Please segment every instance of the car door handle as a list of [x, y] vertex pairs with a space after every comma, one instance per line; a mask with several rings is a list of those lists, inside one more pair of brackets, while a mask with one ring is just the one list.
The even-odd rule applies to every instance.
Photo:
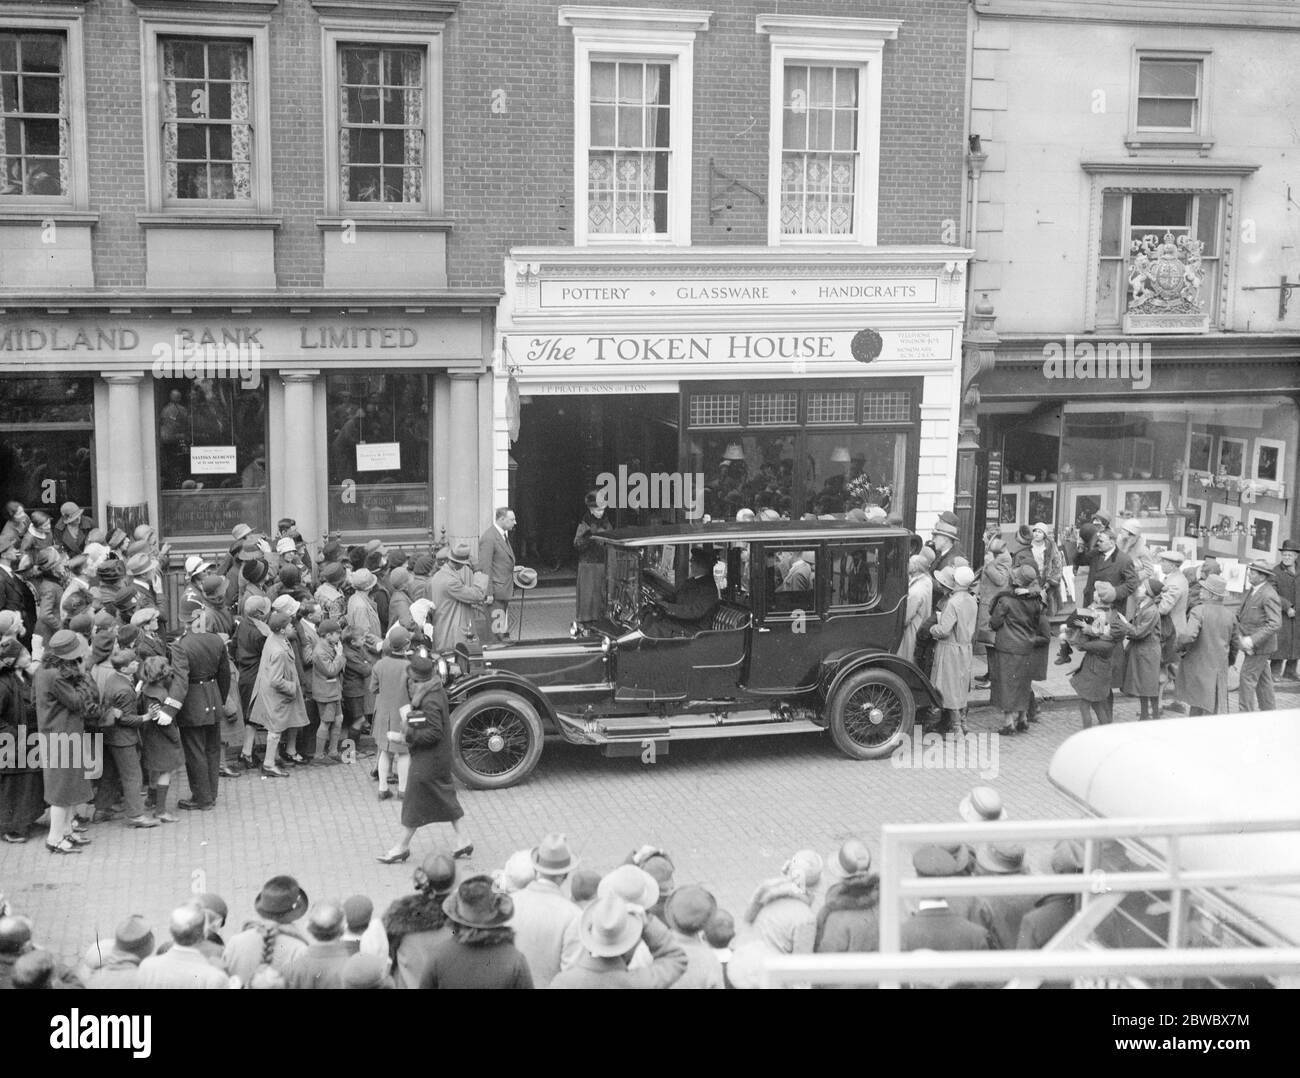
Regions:
[[760, 633], [770, 633], [771, 629], [767, 627], [760, 627], [756, 630]]

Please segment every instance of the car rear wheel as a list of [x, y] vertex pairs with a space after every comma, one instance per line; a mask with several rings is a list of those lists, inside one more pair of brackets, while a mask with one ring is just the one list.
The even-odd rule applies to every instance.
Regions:
[[884, 669], [867, 669], [851, 675], [836, 689], [828, 710], [830, 732], [835, 745], [848, 756], [861, 760], [882, 758], [891, 754], [904, 736], [913, 729], [916, 708], [910, 689], [898, 675]]
[[452, 714], [453, 768], [456, 775], [466, 786], [476, 789], [496, 789], [508, 787], [524, 779], [535, 767], [540, 757], [543, 744], [543, 727], [536, 709], [525, 697], [506, 691], [492, 691], [473, 696], [455, 708]]

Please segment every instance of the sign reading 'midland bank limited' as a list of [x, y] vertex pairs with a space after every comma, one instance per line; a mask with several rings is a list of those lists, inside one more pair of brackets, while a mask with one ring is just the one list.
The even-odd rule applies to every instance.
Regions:
[[931, 276], [882, 278], [807, 278], [789, 277], [709, 278], [687, 279], [679, 278], [612, 280], [607, 278], [544, 280], [540, 282], [540, 307], [544, 309], [728, 307], [815, 306], [905, 306], [934, 305], [937, 301], [937, 280]]
[[[810, 366], [862, 366], [852, 352], [853, 330], [819, 333], [725, 333], [671, 334], [649, 333], [518, 335], [507, 337], [507, 346], [513, 360], [522, 364], [526, 372], [530, 367], [552, 369], [634, 367], [641, 369], [660, 367], [684, 370], [704, 364], [760, 366], [803, 364]], [[953, 329], [897, 329], [879, 331], [883, 349], [873, 362], [937, 362], [955, 359]]]

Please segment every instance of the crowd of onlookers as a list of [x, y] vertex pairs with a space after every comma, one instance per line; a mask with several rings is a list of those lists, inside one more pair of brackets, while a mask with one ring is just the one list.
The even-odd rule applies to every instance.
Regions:
[[[846, 839], [826, 858], [809, 849], [797, 851], [774, 877], [760, 882], [738, 922], [704, 885], [679, 882], [672, 857], [658, 846], [642, 845], [605, 873], [582, 862], [564, 835], [548, 834], [532, 849], [519, 851], [493, 874], [467, 874], [448, 853], [430, 853], [415, 870], [412, 891], [395, 899], [381, 912], [367, 895], [311, 901], [297, 880], [285, 874], [265, 881], [247, 918], [234, 920], [220, 895], [201, 893], [175, 907], [165, 927], [133, 914], [119, 923], [112, 939], [96, 939], [72, 969], [37, 945], [34, 922], [0, 904], [0, 988], [645, 988], [757, 988], [763, 985], [765, 959], [784, 954], [875, 952], [879, 948], [879, 880], [869, 846], [857, 838]], [[995, 843], [972, 848], [962, 844], [921, 846], [913, 854], [914, 873], [934, 881], [933, 897], [921, 899], [901, 922], [902, 951], [1041, 948], [1077, 911], [1077, 894], [944, 899], [942, 879], [972, 874], [1004, 877], [1030, 871], [1023, 845]], [[966, 822], [994, 822], [1006, 816], [998, 792], [977, 786], [960, 803], [957, 814]], [[1050, 852], [1052, 873], [1081, 872], [1081, 847], [1066, 841]]]

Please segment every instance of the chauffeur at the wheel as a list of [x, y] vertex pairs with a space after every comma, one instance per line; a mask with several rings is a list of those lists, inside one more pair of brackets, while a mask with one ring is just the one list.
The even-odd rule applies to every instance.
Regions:
[[718, 591], [712, 575], [713, 560], [709, 552], [702, 548], [694, 548], [690, 556], [690, 576], [678, 589], [673, 601], [656, 603], [652, 608], [655, 615], [652, 625], [642, 625], [648, 636], [679, 636], [692, 634], [707, 626], [719, 603]]

